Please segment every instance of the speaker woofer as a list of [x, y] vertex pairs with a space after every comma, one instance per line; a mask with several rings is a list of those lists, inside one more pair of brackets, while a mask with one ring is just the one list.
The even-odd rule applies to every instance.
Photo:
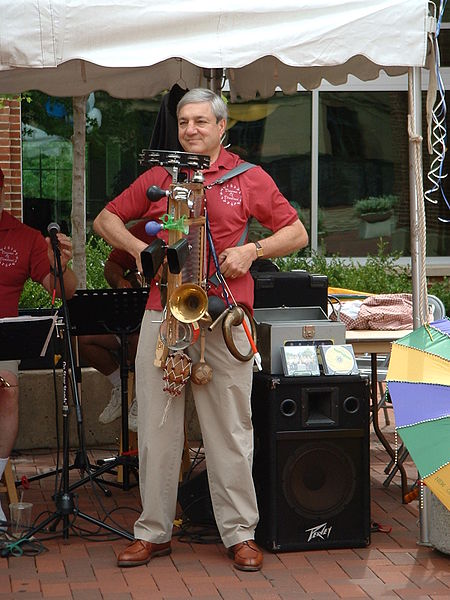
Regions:
[[287, 461], [283, 468], [282, 479], [283, 488], [286, 499], [293, 510], [302, 517], [327, 519], [343, 511], [355, 494], [356, 474], [353, 462], [339, 446], [333, 443], [321, 441], [300, 446]]

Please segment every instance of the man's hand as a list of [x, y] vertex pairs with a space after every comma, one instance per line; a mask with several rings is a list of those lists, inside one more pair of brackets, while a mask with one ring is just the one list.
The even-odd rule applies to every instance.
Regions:
[[95, 219], [93, 225], [94, 231], [115, 248], [124, 250], [133, 256], [135, 260], [138, 272], [142, 274], [141, 252], [147, 247], [147, 243], [132, 235], [118, 216], [110, 212], [105, 207]]
[[[259, 241], [263, 251], [264, 258], [273, 258], [287, 255], [307, 245], [308, 241], [308, 233], [298, 218], [294, 223], [281, 228], [270, 236]], [[219, 261], [220, 269], [224, 277], [232, 279], [243, 276], [250, 268], [252, 262], [256, 260], [257, 256], [257, 251], [254, 243], [248, 243], [242, 246], [228, 248], [222, 251], [218, 257]]]
[[[67, 263], [71, 260], [72, 256], [72, 243], [70, 239], [64, 234], [60, 232], [56, 234], [57, 236], [60, 253], [61, 267], [63, 271], [66, 269]], [[53, 249], [50, 237], [45, 237], [48, 248], [48, 256], [51, 266], [54, 270], [56, 268]]]
[[[67, 265], [72, 257], [72, 242], [64, 233], [57, 233], [58, 244], [60, 252], [61, 271], [64, 279], [64, 286], [65, 294], [67, 299], [71, 298], [77, 289], [78, 282], [75, 274]], [[44, 287], [51, 296], [55, 287], [57, 297], [61, 297], [60, 281], [55, 275], [49, 272], [41, 282]], [[55, 259], [51, 239], [47, 236], [46, 241], [48, 248], [48, 257], [52, 270], [56, 270]]]
[[256, 257], [256, 247], [252, 242], [241, 246], [228, 248], [221, 252], [218, 258], [219, 259], [220, 271], [225, 278], [234, 279], [243, 276], [249, 269]]

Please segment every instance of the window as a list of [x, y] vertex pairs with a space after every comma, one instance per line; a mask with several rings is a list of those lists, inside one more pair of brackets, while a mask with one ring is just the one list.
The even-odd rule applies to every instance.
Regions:
[[[327, 255], [338, 253], [343, 256], [364, 256], [377, 251], [378, 239], [382, 237], [390, 250], [400, 251], [407, 256], [410, 252], [409, 211], [409, 155], [407, 129], [407, 91], [392, 91], [399, 88], [397, 80], [385, 78], [382, 91], [368, 91], [377, 87], [377, 83], [359, 84], [356, 89], [350, 85], [337, 89], [329, 85], [319, 92], [319, 144], [318, 193], [319, 213], [318, 231], [320, 251]], [[273, 178], [282, 192], [295, 207], [306, 227], [310, 231], [311, 193], [311, 128], [312, 94], [306, 90], [289, 97], [279, 93], [268, 99], [229, 105], [229, 123], [226, 144], [244, 159], [261, 165]], [[49, 222], [56, 221], [69, 227], [71, 207], [72, 132], [71, 99], [51, 99], [39, 92], [32, 92], [32, 103], [24, 103], [22, 113], [24, 126], [23, 145], [23, 173], [24, 221], [45, 231]], [[150, 100], [118, 100], [101, 91], [89, 97], [86, 154], [87, 200], [87, 228], [106, 203], [129, 185], [141, 171], [138, 160], [141, 149], [148, 147], [160, 106], [161, 97]], [[434, 205], [427, 202], [427, 256], [446, 256], [449, 245], [449, 227], [437, 217], [449, 218], [443, 200]], [[355, 211], [355, 201], [369, 197], [396, 197], [397, 202], [384, 216], [385, 223], [364, 221]], [[251, 223], [251, 235], [258, 239], [265, 233], [259, 224]], [[424, 174], [428, 171], [430, 160], [424, 143]]]

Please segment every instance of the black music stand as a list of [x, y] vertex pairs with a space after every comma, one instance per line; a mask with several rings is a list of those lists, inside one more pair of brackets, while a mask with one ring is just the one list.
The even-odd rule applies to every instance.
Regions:
[[37, 358], [45, 355], [56, 321], [57, 315], [53, 316], [37, 317], [27, 316], [23, 316], [0, 319], [0, 360], [21, 360], [27, 358]]
[[[64, 335], [64, 355], [62, 363], [63, 383], [63, 401], [62, 406], [63, 428], [63, 462], [61, 470], [62, 476], [62, 484], [59, 490], [53, 497], [55, 504], [55, 511], [37, 525], [33, 527], [16, 542], [14, 546], [31, 539], [37, 533], [51, 524], [55, 529], [58, 522], [63, 521], [63, 536], [66, 540], [69, 536], [70, 516], [83, 519], [114, 534], [133, 540], [134, 536], [127, 531], [114, 527], [79, 510], [74, 500], [74, 496], [69, 485], [69, 445], [69, 410], [68, 394], [69, 382], [68, 371], [75, 373], [75, 364], [72, 346], [69, 333], [71, 329], [67, 300], [65, 294], [64, 277], [61, 262], [61, 257], [58, 240], [56, 236], [50, 236], [53, 249], [55, 265], [55, 285], [57, 278], [61, 292], [63, 329]], [[77, 386], [73, 384], [73, 398], [79, 431], [79, 440], [83, 443], [82, 430], [82, 411], [78, 393]], [[91, 475], [87, 480], [93, 480]], [[85, 452], [84, 445], [82, 449]]]
[[[120, 356], [121, 402], [122, 413], [121, 418], [122, 454], [105, 462], [101, 467], [96, 470], [94, 478], [119, 466], [123, 466], [123, 484], [102, 480], [106, 484], [121, 487], [125, 490], [130, 489], [130, 470], [136, 472], [137, 464], [135, 459], [129, 456], [128, 401], [128, 375], [129, 371], [128, 356], [128, 335], [138, 330], [140, 326], [149, 292], [148, 288], [121, 288], [113, 289], [78, 290], [68, 302], [71, 324], [70, 334], [76, 336], [102, 334], [114, 334], [119, 336], [121, 349]], [[87, 476], [71, 486], [71, 490], [83, 484], [91, 478]]]

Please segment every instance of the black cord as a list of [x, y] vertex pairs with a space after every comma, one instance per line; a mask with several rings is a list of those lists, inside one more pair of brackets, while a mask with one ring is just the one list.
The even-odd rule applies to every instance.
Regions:
[[184, 518], [182, 514], [182, 521], [178, 531], [174, 531], [173, 536], [178, 538], [179, 542], [186, 543], [211, 544], [216, 544], [221, 542], [221, 538], [216, 525], [212, 524], [197, 525], [191, 522], [188, 518]]

